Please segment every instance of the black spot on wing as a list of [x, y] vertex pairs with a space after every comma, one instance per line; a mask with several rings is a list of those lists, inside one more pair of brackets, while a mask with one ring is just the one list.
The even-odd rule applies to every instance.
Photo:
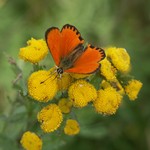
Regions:
[[101, 48], [99, 48], [99, 52], [100, 52], [102, 56], [101, 60], [103, 60], [106, 56], [106, 55], [103, 49]]

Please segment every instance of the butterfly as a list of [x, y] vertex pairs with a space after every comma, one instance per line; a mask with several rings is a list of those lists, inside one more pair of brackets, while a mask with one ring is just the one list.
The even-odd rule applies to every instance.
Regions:
[[45, 39], [51, 54], [57, 67], [57, 73], [60, 75], [64, 73], [65, 72], [69, 73], [86, 74], [90, 74], [95, 72], [100, 66], [99, 62], [103, 59], [105, 58], [105, 53], [103, 49], [101, 48], [95, 47], [90, 44], [89, 44], [85, 46], [85, 42], [77, 28], [75, 26], [68, 24], [67, 24], [63, 26], [61, 30], [60, 29], [56, 27], [52, 27], [48, 29], [47, 30], [45, 34]]

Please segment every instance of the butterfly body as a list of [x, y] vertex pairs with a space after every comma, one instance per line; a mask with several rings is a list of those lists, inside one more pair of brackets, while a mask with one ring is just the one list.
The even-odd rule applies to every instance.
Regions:
[[105, 56], [104, 50], [103, 50], [100, 48], [99, 48], [92, 46], [89, 44], [86, 46], [85, 46], [83, 38], [82, 38], [80, 33], [74, 26], [67, 24], [65, 25], [64, 25], [61, 31], [56, 27], [49, 28], [46, 32], [45, 37], [46, 37], [46, 41], [57, 67], [57, 73], [59, 74], [63, 74], [63, 72], [73, 73], [86, 74], [92, 73], [97, 70], [97, 69], [99, 66], [99, 61], [103, 59]]
[[70, 68], [72, 68], [76, 60], [81, 56], [84, 51], [84, 46], [82, 45], [78, 45], [72, 52], [65, 57], [60, 60], [60, 62], [59, 67], [63, 69], [64, 71]]

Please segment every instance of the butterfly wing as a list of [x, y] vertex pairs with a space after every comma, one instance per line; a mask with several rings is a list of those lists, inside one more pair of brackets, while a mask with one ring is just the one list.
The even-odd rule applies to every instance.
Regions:
[[46, 32], [45, 35], [46, 41], [49, 48], [52, 56], [57, 66], [59, 66], [61, 60], [65, 57], [79, 45], [83, 43], [84, 43], [84, 41], [81, 36], [80, 32], [76, 29], [77, 28], [71, 25], [67, 24], [63, 26], [61, 31], [56, 27], [49, 28]]
[[76, 27], [75, 27], [71, 25], [67, 24], [65, 25], [64, 25], [61, 31], [61, 36], [62, 36], [61, 40], [61, 44], [62, 58], [63, 58], [73, 51], [77, 46], [84, 43], [84, 41], [81, 36], [80, 32], [78, 31]]
[[99, 67], [100, 66], [99, 61], [100, 61], [105, 58], [105, 54], [103, 49], [97, 48], [90, 45], [89, 45], [85, 48], [85, 52], [78, 58], [74, 64], [75, 65], [71, 68], [64, 71], [67, 72], [72, 73], [85, 74], [89, 74], [95, 72]]
[[57, 27], [54, 27], [50, 28], [46, 31], [45, 36], [46, 41], [49, 49], [54, 60], [57, 66], [59, 65], [61, 57], [61, 47], [60, 49], [61, 43], [61, 34], [58, 28]]

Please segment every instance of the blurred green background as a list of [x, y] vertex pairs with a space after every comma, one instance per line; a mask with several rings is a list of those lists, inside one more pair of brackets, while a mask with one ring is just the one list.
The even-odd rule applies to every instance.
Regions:
[[[95, 45], [103, 47], [113, 46], [126, 48], [131, 57], [132, 69], [132, 75], [143, 82], [143, 87], [136, 102], [132, 102], [125, 98], [121, 106], [115, 115], [111, 116], [104, 116], [96, 114], [92, 109], [88, 107], [77, 112], [77, 116], [81, 126], [81, 133], [74, 137], [69, 138], [55, 137], [50, 141], [47, 141], [48, 144], [44, 146], [45, 150], [61, 149], [62, 150], [84, 150], [82, 149], [91, 150], [150, 150], [150, 85], [149, 87], [150, 81], [150, 1], [148, 0], [97, 0], [46, 0], [0, 0], [0, 114], [5, 113], [7, 116], [12, 107], [8, 100], [8, 97], [12, 99], [16, 97], [16, 91], [12, 87], [12, 82], [16, 76], [15, 76], [8, 61], [9, 56], [13, 57], [23, 69], [29, 68], [29, 64], [23, 64], [23, 62], [18, 59], [19, 48], [25, 46], [27, 41], [32, 37], [37, 38], [44, 38], [44, 34], [47, 28], [54, 26], [61, 28], [64, 24], [68, 23], [77, 27], [85, 40]], [[17, 143], [19, 139], [17, 136], [21, 129], [16, 124], [11, 129], [8, 133], [0, 135], [0, 146], [0, 150], [7, 149], [7, 147], [1, 147], [1, 146], [5, 141], [7, 145]], [[48, 55], [46, 63], [49, 68], [52, 64], [52, 61]], [[2, 122], [5, 121], [1, 118], [0, 132], [2, 132]], [[16, 148], [10, 148], [13, 149], [17, 149], [17, 145]]]

